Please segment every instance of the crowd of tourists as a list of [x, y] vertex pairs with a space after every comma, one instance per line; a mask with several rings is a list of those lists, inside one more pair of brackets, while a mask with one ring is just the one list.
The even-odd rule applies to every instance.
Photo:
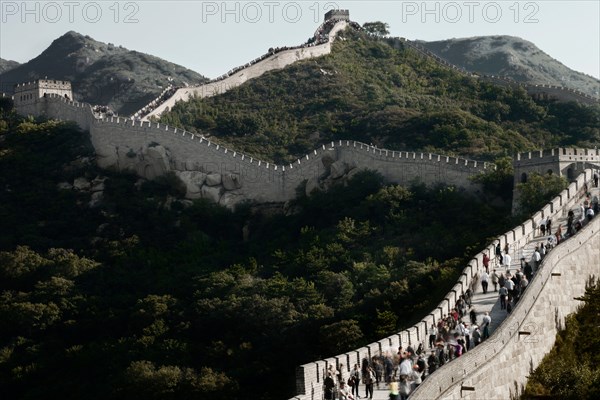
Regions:
[[332, 364], [324, 373], [324, 391], [326, 400], [340, 400], [373, 399], [374, 389], [389, 388], [391, 399], [394, 392], [397, 399], [402, 399], [407, 397], [409, 393], [417, 387], [427, 375], [427, 361], [421, 344], [416, 351], [410, 346], [405, 349], [401, 346], [396, 353], [388, 352], [371, 357], [364, 357], [360, 364], [356, 364], [350, 369], [346, 369], [342, 363], [337, 370]]
[[568, 211], [567, 218], [567, 222], [564, 227], [559, 223], [553, 232], [553, 225], [551, 217], [542, 218], [537, 224], [540, 236], [546, 236], [546, 246], [551, 248], [557, 245], [562, 241], [574, 235], [598, 214], [599, 210], [599, 201], [597, 196], [591, 197], [591, 194], [588, 193], [585, 200], [574, 210]]
[[[471, 308], [471, 324], [461, 320], [462, 305], [458, 305], [450, 315], [446, 315], [436, 324], [432, 324], [429, 330], [430, 351], [426, 351], [421, 343], [415, 351], [411, 345], [404, 349], [401, 345], [395, 353], [388, 351], [383, 354], [363, 358], [360, 364], [355, 364], [350, 370], [340, 363], [338, 370], [333, 364], [324, 372], [324, 400], [339, 400], [372, 399], [374, 390], [389, 389], [389, 398], [393, 400], [404, 400], [426, 379], [435, 371], [445, 364], [459, 357], [489, 337], [489, 326], [491, 319], [488, 312], [483, 314], [478, 326], [477, 313]], [[468, 300], [463, 296], [461, 300], [463, 305], [467, 306]]]
[[[224, 80], [244, 69], [260, 62], [280, 52], [311, 47], [323, 44], [329, 42], [329, 34], [331, 29], [339, 22], [343, 19], [329, 19], [322, 24], [316, 31], [314, 36], [309, 39], [306, 43], [298, 46], [286, 46], [269, 48], [267, 52], [261, 56], [243, 65], [234, 68], [222, 75], [198, 86], [202, 86], [207, 84], [216, 83]], [[180, 87], [169, 86], [158, 97], [138, 111], [132, 117], [137, 120], [140, 120], [160, 106], [174, 94]], [[347, 22], [355, 29], [362, 30], [358, 23], [354, 22]]]
[[170, 85], [159, 94], [159, 96], [145, 106], [134, 114], [133, 114], [132, 118], [137, 119], [135, 120], [140, 120], [144, 117], [150, 113], [175, 94], [175, 92], [181, 87], [172, 86], [174, 85]]
[[490, 336], [491, 317], [488, 312], [480, 314], [471, 306], [472, 291], [468, 289], [465, 295], [461, 295], [451, 313], [442, 317], [438, 322], [429, 326], [429, 350], [425, 349], [421, 342], [415, 351], [410, 344], [405, 350], [401, 345], [395, 353], [389, 351], [383, 354], [363, 358], [361, 364], [355, 364], [351, 370], [341, 363], [338, 370], [332, 364], [324, 373], [324, 391], [326, 400], [337, 400], [372, 399], [374, 389], [388, 389], [391, 400], [404, 400], [432, 373], [445, 364], [459, 357], [481, 343]]
[[102, 105], [93, 105], [92, 108], [93, 113], [100, 117], [107, 117], [114, 116], [118, 115], [108, 106]]
[[[383, 354], [363, 358], [360, 364], [356, 364], [351, 368], [346, 368], [341, 363], [338, 370], [332, 364], [324, 373], [324, 399], [329, 400], [337, 400], [372, 399], [374, 389], [389, 389], [389, 398], [393, 400], [404, 400], [426, 379], [440, 367], [470, 351], [490, 337], [490, 326], [492, 319], [489, 312], [479, 313], [472, 304], [473, 287], [469, 287], [458, 299], [454, 308], [435, 323], [428, 327], [428, 349], [424, 350], [422, 342], [415, 351], [410, 345], [405, 349], [401, 346], [395, 354], [389, 351]], [[596, 196], [592, 198], [590, 193], [586, 193], [586, 199], [575, 209], [568, 212], [565, 230], [558, 222], [555, 228], [551, 218], [546, 218], [538, 223], [539, 234], [548, 238], [538, 243], [528, 259], [522, 257], [518, 268], [513, 268], [508, 245], [503, 248], [498, 244], [495, 249], [496, 260], [492, 261], [486, 254], [483, 260], [484, 268], [478, 281], [484, 294], [492, 290], [498, 294], [500, 309], [509, 314], [526, 290], [540, 267], [543, 258], [558, 244], [576, 233], [598, 213], [599, 202]], [[597, 173], [594, 177], [594, 186], [599, 186]]]

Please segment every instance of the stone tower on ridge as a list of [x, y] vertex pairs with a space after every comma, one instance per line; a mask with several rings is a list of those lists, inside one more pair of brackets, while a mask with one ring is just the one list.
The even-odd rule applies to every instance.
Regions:
[[71, 100], [73, 99], [71, 83], [68, 81], [43, 79], [39, 79], [35, 81], [15, 85], [13, 98], [15, 107], [18, 111], [19, 107], [26, 106], [33, 104], [40, 98], [50, 94], [55, 94]]
[[514, 178], [513, 193], [513, 212], [515, 211], [519, 201], [519, 193], [516, 189], [518, 183], [526, 183], [529, 177], [533, 172], [542, 175], [555, 175], [564, 177], [570, 182], [576, 179], [579, 174], [584, 170], [589, 168], [595, 171], [600, 171], [600, 149], [568, 148], [555, 148], [555, 149], [535, 151], [534, 152], [518, 153], [513, 159]]
[[332, 10], [331, 10], [326, 13], [324, 19], [325, 21], [333, 19], [337, 19], [341, 20], [350, 21], [349, 10], [345, 10], [336, 9]]

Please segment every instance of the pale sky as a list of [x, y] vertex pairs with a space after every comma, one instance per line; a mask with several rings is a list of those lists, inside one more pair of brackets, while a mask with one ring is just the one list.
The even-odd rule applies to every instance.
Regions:
[[372, 21], [388, 22], [392, 35], [428, 41], [486, 35], [513, 35], [532, 42], [549, 55], [573, 69], [600, 78], [600, 0], [580, 1], [378, 1], [170, 1], [159, 0], [131, 1], [80, 1], [68, 0], [27, 2], [0, 0], [0, 57], [24, 63], [35, 57], [50, 45], [52, 41], [71, 29], [100, 41], [151, 54], [184, 66], [210, 78], [216, 77], [265, 53], [270, 47], [299, 45], [309, 38], [322, 21], [325, 11], [332, 8], [349, 9], [351, 19], [361, 24]]

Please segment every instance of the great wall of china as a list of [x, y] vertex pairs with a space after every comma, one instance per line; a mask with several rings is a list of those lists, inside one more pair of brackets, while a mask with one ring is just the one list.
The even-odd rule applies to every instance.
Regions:
[[[600, 218], [595, 218], [578, 234], [557, 247], [545, 258], [538, 272], [528, 288], [526, 294], [488, 340], [438, 370], [411, 394], [411, 399], [431, 400], [436, 399], [507, 399], [525, 385], [531, 368], [535, 368], [552, 347], [559, 327], [564, 325], [564, 318], [576, 310], [580, 303], [576, 298], [584, 294], [586, 282], [590, 276], [600, 277]], [[394, 354], [398, 347], [410, 345], [416, 348], [421, 343], [426, 347], [428, 336], [428, 327], [450, 312], [460, 296], [477, 282], [483, 267], [483, 254], [494, 258], [496, 244], [507, 245], [514, 257], [531, 256], [523, 253], [525, 248], [535, 235], [535, 222], [546, 216], [555, 220], [582, 201], [586, 190], [592, 183], [593, 173], [600, 169], [600, 153], [595, 153], [596, 168], [583, 171], [569, 186], [532, 217], [500, 236], [471, 260], [462, 272], [457, 282], [435, 309], [428, 314], [418, 323], [391, 336], [346, 353], [302, 365], [297, 370], [297, 395], [294, 400], [322, 400], [324, 373], [331, 364], [337, 368], [342, 364], [347, 368], [358, 363], [364, 358], [387, 352]]]
[[[307, 180], [307, 187], [317, 187], [322, 179], [338, 179], [362, 168], [377, 170], [390, 182], [406, 184], [416, 179], [428, 184], [443, 183], [456, 185], [473, 192], [480, 189], [468, 179], [472, 175], [491, 169], [489, 164], [458, 158], [425, 153], [391, 151], [352, 141], [337, 141], [324, 145], [289, 165], [274, 165], [220, 146], [202, 136], [158, 123], [96, 114], [89, 104], [75, 102], [59, 93], [50, 93], [15, 106], [19, 113], [75, 121], [81, 129], [89, 131], [100, 167], [134, 171], [149, 179], [171, 171], [185, 181], [190, 198], [207, 198], [229, 207], [248, 199], [259, 202], [283, 202], [295, 197], [298, 185]], [[445, 398], [508, 398], [515, 385], [523, 385], [531, 366], [535, 367], [552, 346], [558, 323], [569, 313], [575, 310], [579, 302], [573, 299], [583, 293], [586, 280], [590, 275], [600, 276], [600, 219], [596, 218], [576, 236], [554, 250], [544, 261], [543, 266], [524, 299], [488, 341], [436, 372], [435, 379], [426, 380], [411, 398], [422, 399]], [[330, 364], [350, 366], [365, 357], [406, 344], [415, 345], [426, 341], [428, 326], [453, 308], [459, 296], [479, 278], [484, 253], [493, 255], [495, 243], [508, 244], [515, 255], [533, 238], [536, 221], [546, 216], [555, 217], [561, 215], [580, 201], [585, 187], [590, 184], [592, 174], [600, 169], [600, 152], [596, 150], [574, 149], [559, 149], [545, 152], [519, 154], [515, 162], [520, 174], [535, 170], [547, 170], [550, 159], [561, 164], [554, 168], [559, 175], [569, 168], [576, 177], [569, 187], [528, 220], [502, 235], [469, 262], [456, 284], [435, 309], [414, 326], [379, 341], [346, 353], [300, 366], [297, 370], [297, 400], [320, 400], [323, 395], [323, 372]], [[530, 332], [533, 325], [538, 331]]]
[[479, 190], [479, 186], [470, 181], [469, 177], [495, 167], [488, 163], [434, 154], [386, 150], [355, 141], [340, 140], [323, 145], [288, 165], [274, 165], [216, 144], [202, 136], [158, 123], [115, 117], [97, 118], [89, 104], [74, 102], [58, 94], [51, 94], [18, 108], [18, 113], [74, 121], [84, 130], [88, 130], [95, 150], [98, 165], [103, 168], [111, 168], [121, 171], [132, 171], [145, 178], [152, 179], [167, 172], [173, 172], [186, 184], [190, 198], [208, 198], [225, 206], [232, 207], [241, 201], [248, 200], [259, 202], [284, 202], [295, 198], [298, 186], [305, 180], [308, 188], [316, 188], [325, 179], [335, 180], [361, 169], [370, 169], [379, 171], [387, 181], [402, 184], [408, 184], [416, 179], [428, 184], [442, 183], [455, 185], [472, 192]]
[[[280, 69], [295, 62], [329, 54], [337, 33], [349, 26], [354, 29], [360, 29], [360, 25], [349, 20], [349, 12], [345, 10], [334, 10], [326, 15], [325, 21], [316, 31], [314, 35], [315, 41], [312, 45], [303, 45], [260, 57], [205, 84], [193, 87], [167, 88], [154, 100], [133, 115], [133, 118], [147, 121], [154, 117], [159, 118], [161, 114], [168, 111], [179, 101], [186, 102], [195, 97], [203, 98], [221, 94], [269, 71]], [[599, 104], [600, 100], [580, 91], [555, 85], [537, 84], [528, 84], [516, 81], [507, 77], [474, 73], [449, 62], [416, 42], [403, 38], [389, 38], [376, 35], [370, 35], [374, 38], [384, 40], [398, 40], [418, 53], [433, 60], [440, 65], [449, 68], [462, 74], [502, 86], [524, 88], [532, 97], [547, 99], [553, 98], [562, 101], [575, 101], [585, 104]], [[326, 40], [318, 40], [320, 33], [328, 22], [334, 24], [324, 33], [328, 36]], [[164, 93], [174, 91], [170, 97], [164, 99]], [[142, 111], [150, 108], [149, 112]]]
[[[320, 44], [301, 46], [277, 52], [272, 55], [265, 55], [263, 59], [257, 59], [248, 63], [242, 68], [236, 71], [232, 71], [206, 84], [194, 87], [186, 87], [177, 89], [175, 93], [170, 97], [141, 118], [143, 120], [148, 120], [152, 117], [158, 117], [164, 112], [168, 110], [179, 101], [187, 101], [194, 97], [204, 98], [224, 93], [230, 89], [238, 86], [249, 80], [260, 76], [266, 72], [284, 68], [289, 65], [298, 61], [322, 56], [330, 53], [332, 43], [338, 32], [344, 29], [348, 26], [348, 22], [344, 20], [337, 20], [327, 33], [329, 39]], [[316, 38], [318, 34], [323, 25], [315, 33]]]

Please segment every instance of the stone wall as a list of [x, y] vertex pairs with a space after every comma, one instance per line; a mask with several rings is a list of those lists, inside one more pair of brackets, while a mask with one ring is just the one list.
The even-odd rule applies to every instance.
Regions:
[[553, 347], [558, 330], [564, 326], [564, 319], [567, 315], [576, 311], [580, 303], [576, 298], [584, 294], [587, 277], [600, 277], [600, 218], [596, 218], [580, 232], [556, 248], [547, 255], [535, 277], [513, 311], [489, 339], [459, 358], [453, 361], [436, 372], [435, 379], [427, 380], [412, 394], [411, 399], [507, 399], [521, 392], [532, 369], [536, 368], [544, 357]]
[[516, 211], [519, 205], [519, 200], [520, 194], [517, 188], [517, 184], [526, 182], [532, 173], [536, 173], [541, 175], [552, 174], [565, 177], [570, 181], [573, 180], [586, 169], [593, 169], [597, 174], [600, 170], [600, 150], [596, 149], [570, 148], [557, 148], [555, 149], [534, 151], [530, 152], [518, 153], [513, 160], [514, 177], [513, 194], [513, 211]]
[[297, 189], [305, 180], [310, 188], [322, 187], [324, 182], [332, 183], [349, 175], [354, 171], [366, 169], [379, 171], [389, 183], [408, 184], [416, 180], [431, 185], [438, 183], [452, 184], [472, 192], [478, 191], [479, 187], [470, 181], [468, 177], [495, 167], [486, 163], [428, 153], [403, 152], [381, 149], [354, 141], [337, 141], [324, 145], [287, 165], [274, 165], [216, 144], [202, 136], [160, 124], [116, 117], [100, 118], [93, 114], [91, 107], [87, 104], [74, 102], [55, 95], [49, 95], [34, 104], [18, 108], [18, 112], [74, 121], [84, 130], [89, 130], [92, 143], [96, 152], [98, 165], [103, 168], [112, 168], [119, 171], [132, 171], [149, 180], [169, 172], [176, 173], [188, 188], [188, 198], [208, 198], [225, 206], [232, 207], [244, 200], [259, 202], [284, 202], [295, 198]]
[[[581, 295], [589, 274], [600, 276], [600, 235], [599, 231], [600, 217], [575, 237], [565, 242], [548, 254], [540, 271], [513, 312], [512, 316], [501, 324], [486, 342], [435, 372], [435, 379], [425, 380], [421, 387], [411, 395], [411, 399], [464, 398], [468, 393], [460, 390], [461, 383], [472, 388], [475, 384], [477, 389], [470, 399], [508, 399], [515, 380], [520, 385], [524, 384], [529, 370], [530, 361], [539, 362], [552, 346], [556, 330], [549, 330], [547, 321], [554, 323], [555, 309], [548, 310], [548, 304], [554, 305], [561, 320], [576, 308], [578, 302], [572, 298]], [[586, 170], [563, 191], [530, 219], [501, 235], [468, 263], [455, 285], [439, 304], [417, 324], [394, 335], [344, 354], [302, 365], [297, 370], [297, 400], [320, 400], [323, 395], [323, 370], [331, 363], [338, 365], [341, 360], [351, 360], [352, 363], [343, 362], [346, 369], [365, 356], [372, 356], [379, 352], [394, 351], [400, 344], [417, 346], [421, 342], [425, 347], [428, 337], [428, 327], [453, 308], [459, 296], [478, 280], [478, 276], [483, 270], [483, 254], [494, 257], [495, 244], [500, 243], [502, 249], [506, 243], [514, 260], [524, 256], [524, 246], [534, 237], [535, 227], [533, 222], [545, 217], [555, 218], [564, 215], [583, 199], [585, 184], [591, 182], [593, 170]], [[527, 340], [538, 340], [544, 346], [533, 346], [526, 350], [521, 348], [527, 344]], [[517, 329], [535, 331], [536, 335], [519, 335]], [[498, 368], [505, 368], [503, 376], [494, 372]], [[552, 278], [556, 283], [552, 286], [547, 283]], [[512, 370], [515, 361], [520, 366]], [[531, 315], [526, 321], [522, 315]], [[480, 373], [484, 365], [486, 373]], [[556, 274], [561, 273], [560, 281]], [[527, 357], [518, 356], [527, 353]]]
[[345, 29], [347, 23], [343, 21], [339, 21], [332, 29], [329, 33], [330, 38], [329, 42], [314, 46], [300, 47], [281, 51], [261, 61], [254, 63], [224, 79], [196, 87], [182, 88], [177, 90], [174, 95], [159, 106], [142, 119], [149, 120], [151, 116], [157, 117], [174, 106], [179, 101], [187, 101], [193, 97], [197, 97], [204, 98], [224, 93], [229, 90], [242, 84], [248, 80], [258, 77], [269, 71], [280, 69], [298, 61], [322, 56], [330, 53], [332, 40], [339, 31]]

